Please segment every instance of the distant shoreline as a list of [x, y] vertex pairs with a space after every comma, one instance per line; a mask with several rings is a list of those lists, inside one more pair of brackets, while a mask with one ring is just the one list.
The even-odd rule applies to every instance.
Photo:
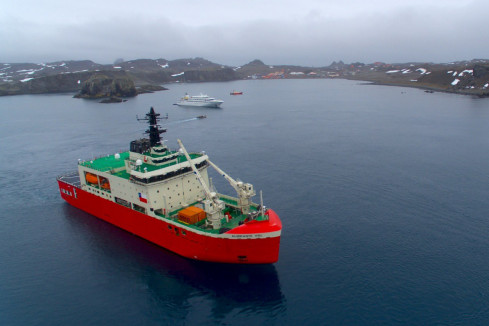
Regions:
[[132, 81], [136, 87], [144, 85], [154, 86], [175, 83], [225, 82], [248, 79], [341, 79], [362, 81], [376, 85], [408, 87], [432, 91], [489, 98], [489, 60], [479, 59], [442, 64], [434, 63], [411, 63], [389, 64], [381, 62], [366, 64], [358, 62], [347, 64], [340, 61], [324, 67], [306, 67], [286, 65], [268, 65], [259, 60], [254, 60], [242, 66], [231, 67], [211, 62], [202, 58], [172, 60], [160, 59], [141, 59], [122, 62], [111, 65], [101, 65], [88, 60], [76, 61], [65, 61], [43, 64], [26, 63], [12, 64], [6, 63], [0, 64], [0, 96], [30, 94], [45, 94], [79, 92], [86, 81], [96, 74], [119, 77]]
[[[390, 86], [399, 87], [404, 87], [423, 90], [427, 91], [469, 96], [475, 96], [481, 98], [489, 98], [489, 93], [476, 90], [474, 91], [452, 90], [434, 86], [420, 85], [401, 83], [393, 83], [346, 77], [337, 77], [333, 78], [323, 77], [318, 77], [316, 78], [286, 78], [295, 80], [304, 79], [326, 79], [349, 80], [363, 82], [364, 85]], [[51, 90], [31, 92], [21, 92], [3, 93], [0, 87], [0, 96], [32, 95], [57, 94], [72, 94], [74, 95], [78, 94], [79, 90]], [[138, 95], [149, 93], [153, 93], [156, 90], [148, 91], [143, 88], [141, 91], [138, 91]], [[145, 85], [147, 89], [152, 87], [156, 88], [161, 85]], [[199, 83], [214, 82], [212, 81], [208, 81], [198, 82], [195, 81], [186, 83]], [[176, 84], [180, 82], [168, 82], [163, 84]], [[243, 79], [235, 79], [228, 82], [243, 80]], [[244, 79], [246, 80], [254, 80], [252, 79]], [[255, 79], [259, 81], [263, 79]]]
[[489, 98], [489, 94], [486, 92], [472, 92], [457, 90], [449, 90], [441, 88], [434, 86], [418, 85], [398, 83], [386, 83], [375, 81], [370, 81], [361, 79], [345, 78], [341, 79], [350, 80], [361, 81], [365, 82], [365, 85], [389, 86], [398, 87], [404, 87], [423, 90], [425, 91], [438, 92], [450, 94], [470, 96], [475, 96], [479, 98]]

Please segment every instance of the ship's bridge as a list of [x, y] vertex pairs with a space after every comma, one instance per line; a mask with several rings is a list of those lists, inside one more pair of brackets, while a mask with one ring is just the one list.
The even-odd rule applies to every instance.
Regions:
[[[147, 152], [140, 154], [127, 151], [127, 152], [104, 156], [88, 161], [82, 161], [78, 164], [99, 171], [108, 173], [128, 180], [132, 177], [137, 181], [144, 183], [149, 183], [169, 178], [171, 176], [187, 172], [188, 164], [183, 164], [188, 161], [185, 156], [176, 151], [168, 151], [163, 155], [157, 155]], [[201, 153], [192, 153], [190, 156], [193, 162], [201, 168], [207, 165], [206, 160], [208, 156]], [[166, 158], [171, 158], [167, 162], [154, 164], [154, 160], [163, 160]], [[163, 175], [166, 177], [157, 177]]]

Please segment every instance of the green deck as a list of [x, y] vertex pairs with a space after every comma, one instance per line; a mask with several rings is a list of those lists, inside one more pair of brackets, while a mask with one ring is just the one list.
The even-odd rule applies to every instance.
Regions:
[[[240, 222], [244, 222], [248, 215], [241, 214], [236, 207], [233, 207], [237, 202], [226, 197], [219, 197], [226, 203], [226, 207], [224, 210], [225, 214], [229, 212], [232, 218], [227, 222], [223, 220], [221, 228], [232, 229], [238, 226]], [[199, 222], [195, 224], [191, 225], [178, 220], [178, 212], [184, 208], [179, 209], [169, 213], [169, 217], [159, 214], [155, 214], [166, 219], [168, 219], [196, 230], [204, 231], [210, 233], [218, 234], [221, 232], [218, 230], [204, 228], [205, 220]], [[260, 221], [267, 220], [267, 217], [263, 217], [259, 215], [255, 220]], [[251, 211], [257, 211], [257, 206], [253, 205], [251, 207]], [[197, 204], [195, 203], [189, 206]]]
[[93, 160], [89, 161], [80, 162], [80, 165], [92, 168], [99, 171], [106, 172], [110, 172], [111, 170], [115, 170], [121, 168], [125, 166], [125, 160], [129, 158], [129, 151], [118, 154], [121, 156], [117, 160], [114, 155], [109, 155], [102, 157], [97, 158]]
[[[115, 155], [109, 155], [102, 157], [97, 158], [93, 160], [89, 161], [80, 162], [80, 165], [84, 166], [89, 167], [98, 171], [107, 172], [114, 175], [125, 179], [129, 179], [130, 175], [125, 169], [122, 170], [120, 169], [125, 167], [125, 160], [129, 159], [130, 153], [131, 152], [127, 151], [119, 154], [120, 158], [116, 160]], [[177, 157], [177, 160], [167, 164], [159, 165], [155, 165], [144, 163], [141, 165], [140, 170], [141, 172], [145, 171], [150, 172], [165, 168], [174, 165], [187, 161], [185, 156], [182, 155]], [[170, 151], [164, 155], [149, 155], [149, 153], [146, 153], [148, 157], [160, 158], [176, 153], [176, 151]], [[189, 155], [193, 159], [200, 157], [203, 154], [193, 153]]]

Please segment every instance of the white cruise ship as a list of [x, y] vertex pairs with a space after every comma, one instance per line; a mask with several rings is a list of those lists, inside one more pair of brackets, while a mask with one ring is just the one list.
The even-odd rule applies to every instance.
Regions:
[[223, 102], [222, 100], [218, 100], [207, 95], [202, 94], [193, 96], [189, 96], [188, 94], [184, 94], [186, 95], [180, 99], [176, 104], [176, 105], [181, 106], [191, 106], [206, 107], [210, 107], [219, 108], [220, 106]]

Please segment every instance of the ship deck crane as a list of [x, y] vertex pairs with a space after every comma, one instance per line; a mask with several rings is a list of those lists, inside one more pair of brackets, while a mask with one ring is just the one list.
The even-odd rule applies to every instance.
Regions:
[[236, 191], [239, 199], [238, 204], [239, 209], [241, 210], [243, 214], [250, 214], [250, 207], [252, 203], [251, 198], [256, 195], [252, 184], [248, 183], [244, 183], [241, 181], [236, 181], [225, 172], [222, 170], [215, 164], [208, 159], [207, 158], [207, 162], [220, 174], [225, 178]]
[[209, 188], [200, 174], [200, 172], [198, 171], [180, 139], [177, 139], [181, 149], [194, 173], [195, 173], [204, 190], [206, 198], [203, 203], [204, 203], [204, 209], [206, 212], [208, 221], [214, 229], [221, 229], [221, 220], [224, 216], [222, 212], [225, 207], [225, 203], [221, 200], [219, 198], [215, 192], [211, 192]]

